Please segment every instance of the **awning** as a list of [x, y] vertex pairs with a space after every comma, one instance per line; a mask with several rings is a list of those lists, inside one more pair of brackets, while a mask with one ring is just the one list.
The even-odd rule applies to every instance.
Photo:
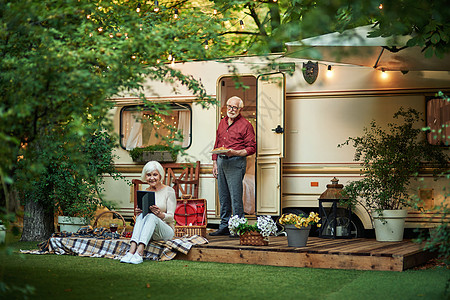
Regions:
[[428, 58], [425, 57], [420, 47], [406, 47], [407, 42], [412, 36], [368, 37], [368, 32], [372, 30], [373, 25], [359, 27], [341, 32], [343, 33], [336, 32], [305, 39], [299, 41], [286, 43], [287, 49], [287, 56], [292, 57], [313, 59], [371, 67], [382, 70], [415, 71], [425, 70], [438, 71], [450, 71], [450, 55], [445, 55], [442, 60], [436, 57]]

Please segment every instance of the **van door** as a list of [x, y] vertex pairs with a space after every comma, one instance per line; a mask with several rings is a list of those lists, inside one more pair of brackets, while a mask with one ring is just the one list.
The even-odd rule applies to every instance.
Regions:
[[281, 209], [282, 158], [284, 157], [284, 112], [285, 90], [285, 78], [283, 73], [272, 73], [258, 76], [257, 81], [257, 126], [256, 137], [257, 145], [256, 168], [256, 214], [261, 215], [281, 215]]

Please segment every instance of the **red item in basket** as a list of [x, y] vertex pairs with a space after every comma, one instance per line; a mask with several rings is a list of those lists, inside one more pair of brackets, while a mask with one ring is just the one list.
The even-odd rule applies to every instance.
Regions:
[[197, 209], [197, 225], [205, 225], [204, 222], [204, 214], [205, 210], [204, 205], [203, 203], [197, 203], [196, 207]]
[[177, 225], [183, 226], [196, 225], [197, 223], [197, 209], [195, 205], [184, 203], [180, 203], [175, 210], [175, 215], [174, 217], [176, 221]]

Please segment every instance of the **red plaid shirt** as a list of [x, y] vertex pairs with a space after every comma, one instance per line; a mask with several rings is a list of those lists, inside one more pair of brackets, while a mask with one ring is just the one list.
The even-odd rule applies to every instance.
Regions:
[[[239, 150], [245, 149], [247, 151], [247, 155], [253, 155], [256, 151], [256, 147], [255, 134], [254, 129], [250, 122], [240, 115], [238, 115], [234, 120], [234, 122], [230, 125], [228, 125], [228, 116], [224, 117], [220, 122], [216, 134], [216, 139], [215, 143], [214, 148], [224, 147], [228, 149]], [[212, 154], [212, 160], [217, 160], [217, 154]]]

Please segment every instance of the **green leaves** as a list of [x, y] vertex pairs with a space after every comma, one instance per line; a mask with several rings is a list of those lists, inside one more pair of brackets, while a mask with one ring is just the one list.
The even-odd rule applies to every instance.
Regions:
[[351, 144], [355, 147], [354, 161], [361, 161], [363, 179], [349, 183], [344, 188], [345, 194], [350, 198], [347, 204], [353, 206], [363, 198], [363, 205], [369, 208], [381, 210], [386, 209], [398, 209], [402, 207], [411, 205], [408, 188], [411, 178], [417, 176], [420, 172], [422, 162], [434, 163], [438, 168], [445, 166], [447, 157], [441, 150], [428, 144], [423, 137], [423, 130], [419, 127], [415, 127], [421, 119], [419, 112], [413, 109], [404, 110], [402, 108], [394, 114], [394, 119], [399, 119], [399, 123], [391, 123], [387, 125], [387, 129], [383, 129], [373, 120], [369, 128], [364, 128], [364, 134], [359, 137], [351, 137], [340, 146]]

